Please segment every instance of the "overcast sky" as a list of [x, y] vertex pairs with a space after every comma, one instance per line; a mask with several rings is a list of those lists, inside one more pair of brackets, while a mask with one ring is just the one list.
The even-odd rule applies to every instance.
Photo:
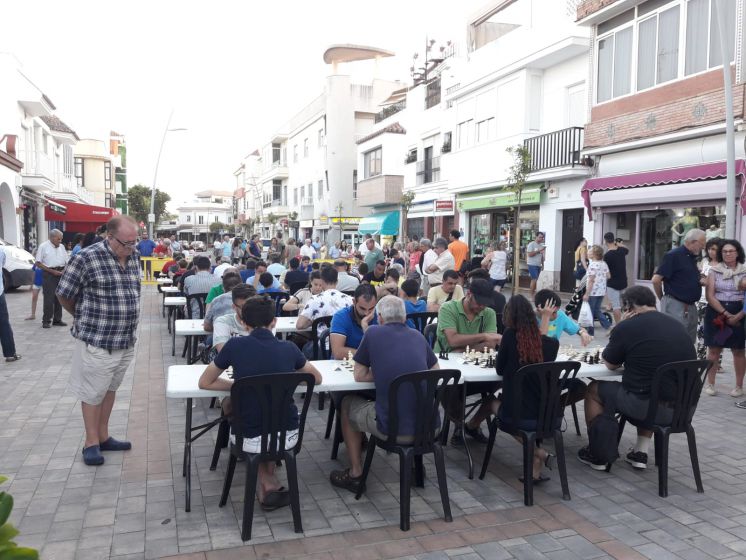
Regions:
[[255, 0], [202, 2], [162, 0], [76, 0], [72, 2], [27, 0], [4, 3], [0, 51], [12, 51], [22, 63], [25, 72], [57, 105], [57, 115], [83, 138], [107, 139], [110, 129], [126, 135], [128, 151], [128, 183], [152, 185], [158, 149], [170, 110], [175, 110], [171, 127], [186, 127], [188, 131], [168, 134], [158, 174], [158, 187], [168, 192], [176, 203], [191, 199], [194, 192], [205, 189], [234, 190], [234, 172], [243, 156], [262, 145], [268, 136], [319, 93], [331, 68], [323, 63], [322, 54], [331, 43], [352, 43], [389, 49], [397, 53], [397, 60], [388, 60], [380, 77], [407, 80], [413, 51], [423, 51], [425, 37], [464, 42], [467, 18], [490, 0], [377, 0], [259, 1]]

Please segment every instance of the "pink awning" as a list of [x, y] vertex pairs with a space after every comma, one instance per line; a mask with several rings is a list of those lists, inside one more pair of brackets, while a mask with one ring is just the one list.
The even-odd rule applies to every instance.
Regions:
[[[596, 191], [601, 191], [692, 182], [726, 178], [726, 161], [659, 170], [640, 173], [607, 177], [588, 179], [582, 187], [581, 192], [589, 219], [592, 219], [591, 194]], [[735, 160], [735, 173], [738, 184], [743, 191], [746, 176], [746, 160]], [[742, 192], [741, 201], [742, 211], [746, 212], [746, 198]]]

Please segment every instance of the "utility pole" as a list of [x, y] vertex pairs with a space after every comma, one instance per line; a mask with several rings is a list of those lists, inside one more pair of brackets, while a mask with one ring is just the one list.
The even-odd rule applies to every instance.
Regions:
[[736, 195], [735, 172], [735, 148], [734, 125], [734, 116], [730, 62], [728, 50], [727, 26], [723, 0], [715, 0], [720, 41], [721, 56], [723, 67], [725, 106], [726, 152], [726, 210], [725, 235], [727, 239], [735, 239], [735, 230], [736, 208], [735, 203]]

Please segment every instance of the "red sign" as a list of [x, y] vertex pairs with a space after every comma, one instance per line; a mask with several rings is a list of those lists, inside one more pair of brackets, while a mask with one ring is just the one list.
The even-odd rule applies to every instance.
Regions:
[[435, 200], [435, 212], [454, 212], [454, 200]]

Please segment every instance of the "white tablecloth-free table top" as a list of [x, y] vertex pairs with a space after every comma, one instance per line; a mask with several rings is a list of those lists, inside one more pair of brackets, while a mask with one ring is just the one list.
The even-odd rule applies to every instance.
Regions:
[[179, 293], [180, 289], [176, 286], [165, 286], [161, 288], [161, 292], [165, 294], [172, 293]]
[[161, 276], [157, 279], [157, 283], [160, 284], [172, 284], [173, 282], [174, 281], [170, 278]]
[[175, 334], [178, 336], [200, 336], [210, 334], [204, 330], [204, 319], [184, 319], [184, 320], [175, 320]]
[[[170, 366], [168, 370], [166, 394], [168, 398], [195, 398], [221, 396], [229, 395], [227, 391], [207, 391], [199, 389], [198, 384], [199, 378], [205, 369], [205, 365], [178, 365]], [[350, 369], [342, 367], [342, 360], [318, 360], [312, 362], [322, 375], [322, 382], [314, 386], [314, 392], [357, 391], [374, 389], [374, 384], [370, 382], [356, 382]], [[484, 368], [470, 364], [462, 364], [461, 354], [450, 354], [449, 360], [439, 360], [440, 369], [457, 369], [461, 371], [461, 382], [469, 382], [500, 381], [501, 377], [496, 374], [494, 368]], [[583, 364], [577, 377], [593, 378], [614, 376], [619, 375], [620, 370], [612, 371], [602, 364]]]
[[164, 297], [164, 306], [181, 306], [186, 304], [186, 297]]
[[310, 327], [303, 329], [298, 329], [296, 326], [297, 317], [276, 317], [276, 325], [272, 333], [281, 333], [281, 334], [297, 332], [306, 332], [310, 331]]

